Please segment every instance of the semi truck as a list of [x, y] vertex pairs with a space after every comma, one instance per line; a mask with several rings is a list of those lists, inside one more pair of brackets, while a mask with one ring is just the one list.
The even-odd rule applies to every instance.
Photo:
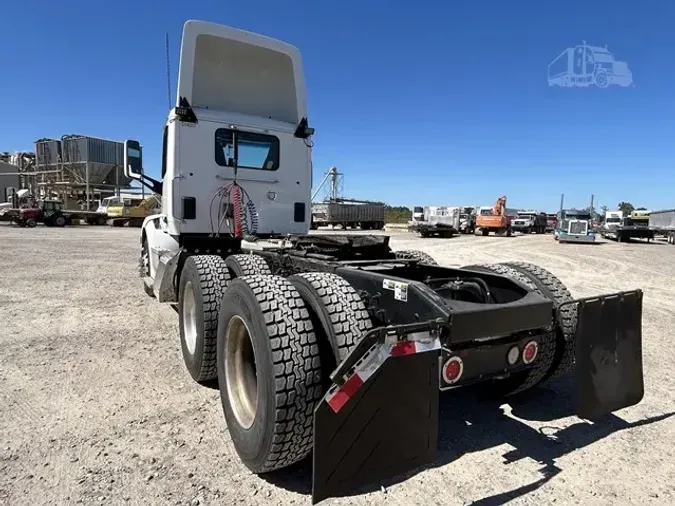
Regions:
[[460, 208], [449, 206], [423, 206], [421, 215], [418, 213], [413, 213], [413, 219], [409, 226], [409, 230], [417, 233], [422, 237], [438, 236], [441, 237], [451, 237], [458, 233], [460, 228]]
[[592, 226], [592, 217], [589, 211], [585, 210], [569, 209], [559, 211], [557, 218], [556, 229], [554, 233], [554, 239], [561, 243], [596, 243], [596, 236]]
[[666, 239], [668, 244], [675, 245], [675, 209], [671, 209], [669, 210], [664, 210], [652, 211], [649, 216], [649, 227], [657, 234], [664, 236]]
[[320, 203], [313, 203], [311, 207], [311, 228], [315, 229], [321, 226], [333, 226], [340, 225], [343, 229], [350, 228], [355, 228], [359, 227], [363, 230], [381, 230], [385, 224], [385, 204], [381, 202], [368, 201], [349, 199], [330, 199]]
[[472, 263], [461, 268], [443, 267], [424, 251], [392, 249], [387, 235], [310, 234], [313, 129], [309, 122], [301, 57], [298, 48], [268, 37], [202, 21], [187, 21], [183, 27], [176, 101], [165, 122], [161, 181], [144, 174], [140, 142], [125, 140], [124, 173], [162, 196], [162, 212], [146, 218], [139, 234], [139, 282], [148, 295], [177, 309], [181, 351], [187, 373], [199, 384], [216, 380], [229, 436], [238, 456], [252, 473], [269, 474], [312, 456], [312, 502], [348, 494], [366, 485], [382, 482], [433, 462], [438, 444], [439, 393], [482, 382], [495, 395], [508, 396], [573, 375], [578, 385], [577, 415], [589, 419], [641, 402], [644, 392], [641, 351], [642, 289], [630, 290], [575, 299], [556, 276], [536, 265], [519, 261], [487, 264]]

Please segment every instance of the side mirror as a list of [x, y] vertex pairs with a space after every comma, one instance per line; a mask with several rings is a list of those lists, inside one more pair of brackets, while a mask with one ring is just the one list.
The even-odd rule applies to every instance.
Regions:
[[124, 144], [124, 175], [129, 178], [140, 180], [142, 179], [142, 149], [139, 142], [134, 140], [126, 140]]

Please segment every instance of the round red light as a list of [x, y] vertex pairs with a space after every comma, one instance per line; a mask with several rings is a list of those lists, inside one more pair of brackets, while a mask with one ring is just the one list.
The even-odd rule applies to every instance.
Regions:
[[451, 384], [457, 382], [460, 378], [462, 374], [463, 370], [463, 364], [462, 360], [458, 357], [454, 356], [449, 359], [445, 364], [443, 368], [443, 378], [445, 382]]
[[536, 358], [538, 350], [538, 346], [536, 342], [533, 341], [528, 343], [525, 347], [523, 354], [523, 362], [527, 364], [531, 363]]

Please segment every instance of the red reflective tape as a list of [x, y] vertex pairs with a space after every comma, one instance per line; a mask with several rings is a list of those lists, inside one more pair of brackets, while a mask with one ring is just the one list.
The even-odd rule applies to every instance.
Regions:
[[416, 353], [416, 347], [415, 342], [411, 341], [400, 341], [395, 344], [392, 348], [390, 354], [395, 357], [398, 356], [407, 355]]
[[336, 414], [340, 410], [364, 383], [360, 376], [358, 374], [354, 374], [326, 401]]

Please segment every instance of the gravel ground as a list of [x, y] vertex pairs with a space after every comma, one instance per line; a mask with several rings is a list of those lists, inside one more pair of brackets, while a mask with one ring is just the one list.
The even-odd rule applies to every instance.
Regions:
[[[91, 227], [21, 229], [0, 223], [0, 321], [7, 325], [0, 338], [0, 504], [17, 505], [61, 504], [310, 504], [310, 475], [306, 464], [265, 479], [251, 475], [238, 460], [226, 430], [217, 390], [196, 385], [183, 367], [178, 339], [177, 316], [173, 309], [145, 296], [137, 276], [138, 230]], [[515, 504], [675, 504], [675, 417], [675, 387], [672, 371], [675, 361], [671, 333], [675, 325], [675, 248], [662, 244], [559, 245], [549, 236], [501, 238], [470, 237], [420, 240], [405, 232], [391, 232], [394, 249], [423, 249], [445, 265], [514, 260], [534, 261], [560, 277], [576, 297], [639, 287], [645, 289], [643, 328], [646, 395], [641, 404], [621, 411], [594, 425], [570, 415], [572, 388], [568, 383], [532, 392], [505, 405], [478, 401], [468, 392], [442, 395], [440, 444], [437, 462], [428, 469], [358, 495], [324, 502], [328, 505], [496, 505], [511, 501]]]

